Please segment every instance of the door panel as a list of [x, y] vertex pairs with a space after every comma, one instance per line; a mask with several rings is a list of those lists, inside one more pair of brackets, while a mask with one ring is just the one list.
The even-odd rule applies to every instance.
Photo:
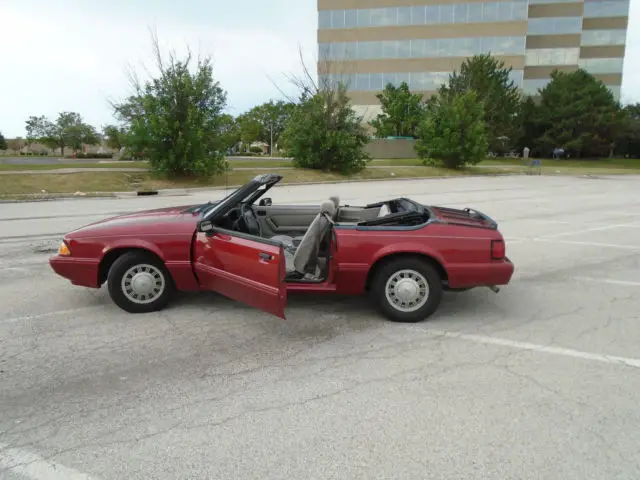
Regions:
[[220, 230], [209, 233], [198, 233], [195, 241], [194, 252], [194, 263], [196, 272], [202, 288], [213, 291], [245, 304], [272, 314], [284, 319], [287, 298], [284, 280], [286, 273], [285, 257], [282, 247], [272, 242], [247, 235]]
[[290, 234], [295, 235], [303, 234], [311, 223], [320, 210], [320, 206], [312, 205], [275, 205], [270, 206], [254, 206], [255, 210], [265, 236], [284, 235]]

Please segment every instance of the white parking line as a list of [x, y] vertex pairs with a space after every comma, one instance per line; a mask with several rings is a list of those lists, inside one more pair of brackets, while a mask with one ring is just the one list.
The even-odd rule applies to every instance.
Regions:
[[579, 276], [577, 277], [573, 277], [575, 280], [588, 282], [601, 283], [616, 285], [629, 286], [636, 287], [640, 287], [640, 282], [632, 281], [618, 280], [602, 278], [584, 277]]
[[34, 453], [19, 449], [11, 448], [5, 444], [0, 444], [0, 477], [3, 471], [8, 471], [16, 474], [21, 475], [33, 480], [97, 480], [98, 477], [88, 475], [60, 464], [47, 461]]
[[620, 228], [636, 228], [640, 227], [640, 225], [636, 222], [632, 222], [634, 223], [615, 224], [596, 227], [575, 231], [566, 232], [562, 232], [554, 234], [545, 235], [539, 238], [549, 239], [562, 237], [567, 236], [579, 235], [592, 232], [596, 232], [603, 231]]
[[433, 335], [459, 339], [478, 343], [502, 346], [518, 349], [534, 351], [600, 362], [609, 364], [624, 365], [636, 368], [640, 368], [640, 359], [599, 354], [559, 347], [548, 346], [506, 339], [487, 336], [461, 333], [442, 330], [428, 329], [427, 332]]
[[635, 251], [640, 251], [640, 246], [626, 245], [606, 243], [595, 242], [581, 241], [575, 241], [555, 239], [551, 239], [534, 237], [528, 240], [537, 242], [554, 243], [572, 245], [588, 246], [595, 247], [630, 250]]
[[58, 315], [71, 314], [102, 308], [105, 307], [96, 305], [97, 306], [91, 306], [65, 310], [61, 310], [50, 312], [43, 313], [11, 318], [0, 318], [0, 324], [13, 323], [49, 317]]

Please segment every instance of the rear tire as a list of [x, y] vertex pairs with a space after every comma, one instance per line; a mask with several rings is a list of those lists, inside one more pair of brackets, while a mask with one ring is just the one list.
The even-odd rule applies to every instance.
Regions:
[[372, 293], [381, 313], [391, 321], [406, 323], [413, 323], [425, 320], [435, 312], [440, 305], [443, 293], [442, 278], [436, 269], [428, 262], [418, 257], [406, 257], [389, 261], [376, 273], [372, 286]]
[[147, 313], [163, 309], [169, 301], [175, 290], [173, 280], [164, 263], [151, 254], [142, 252], [128, 252], [117, 258], [109, 270], [107, 281], [109, 294], [114, 303], [122, 309], [130, 313]]

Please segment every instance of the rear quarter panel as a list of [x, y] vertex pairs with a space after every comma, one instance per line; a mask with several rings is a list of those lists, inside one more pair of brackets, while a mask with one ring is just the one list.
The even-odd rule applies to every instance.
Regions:
[[456, 288], [483, 283], [487, 268], [492, 262], [490, 254], [491, 239], [503, 239], [498, 231], [481, 228], [433, 223], [416, 229], [395, 229], [346, 227], [336, 226], [337, 251], [334, 260], [337, 269], [336, 284], [338, 293], [349, 294], [360, 294], [364, 292], [367, 276], [373, 265], [383, 258], [396, 253], [416, 253], [431, 257], [443, 267], [447, 274], [449, 287]]

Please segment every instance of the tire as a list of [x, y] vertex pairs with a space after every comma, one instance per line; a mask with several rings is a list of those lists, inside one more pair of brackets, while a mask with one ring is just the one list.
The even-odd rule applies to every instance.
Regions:
[[[175, 291], [175, 286], [171, 277], [163, 262], [153, 255], [142, 252], [128, 252], [117, 258], [109, 270], [107, 280], [109, 294], [114, 303], [122, 309], [130, 313], [148, 313], [163, 309], [167, 304]], [[128, 281], [129, 289], [125, 281], [125, 277], [129, 280], [134, 280], [138, 277], [137, 282]], [[135, 293], [135, 283], [138, 284], [139, 292]], [[151, 292], [146, 295], [142, 292]]]
[[[428, 262], [418, 257], [408, 257], [392, 260], [382, 266], [375, 276], [372, 286], [372, 294], [381, 313], [391, 321], [406, 323], [413, 323], [425, 320], [435, 312], [441, 303], [443, 293], [442, 278], [436, 269]], [[422, 296], [413, 297], [415, 304], [408, 303], [402, 308], [400, 297], [396, 294], [401, 292], [393, 288], [394, 280], [396, 285], [399, 278], [408, 288], [410, 293], [416, 293], [416, 288], [426, 283], [426, 299]], [[387, 285], [390, 290], [390, 295], [387, 295]], [[394, 298], [398, 298], [398, 302], [391, 301]], [[404, 278], [409, 282], [403, 282]]]

